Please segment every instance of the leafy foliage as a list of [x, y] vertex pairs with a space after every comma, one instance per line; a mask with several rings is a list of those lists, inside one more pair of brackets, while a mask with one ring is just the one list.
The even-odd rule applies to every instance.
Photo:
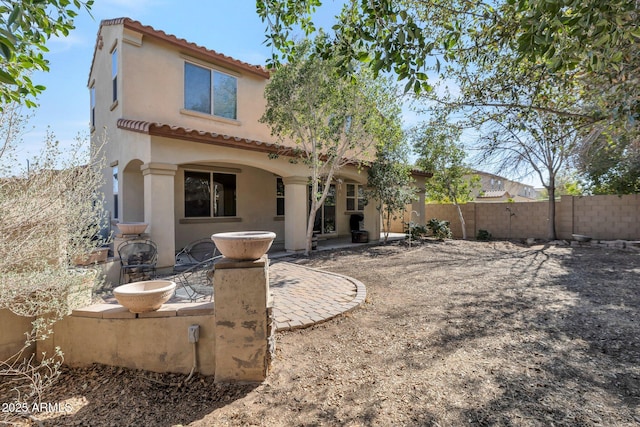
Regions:
[[428, 123], [423, 124], [415, 128], [412, 133], [414, 144], [414, 149], [418, 157], [417, 163], [423, 170], [431, 172], [433, 176], [425, 182], [426, 195], [430, 199], [438, 202], [453, 203], [457, 208], [463, 231], [463, 238], [466, 239], [466, 227], [460, 204], [465, 203], [473, 199], [472, 192], [479, 180], [477, 176], [473, 176], [470, 168], [464, 163], [466, 154], [464, 149], [459, 142], [461, 128], [436, 119]]
[[445, 220], [440, 220], [436, 218], [433, 218], [428, 221], [426, 225], [428, 229], [432, 232], [433, 236], [439, 239], [443, 240], [452, 237], [452, 233], [449, 226], [451, 224]]
[[35, 102], [30, 98], [34, 98], [46, 88], [34, 83], [29, 76], [33, 71], [48, 71], [49, 67], [44, 55], [48, 51], [46, 44], [51, 37], [68, 36], [70, 30], [74, 29], [73, 20], [81, 9], [90, 10], [94, 0], [42, 0], [38, 1], [22, 0], [5, 0], [0, 3], [0, 109], [3, 104], [14, 102], [22, 102], [29, 107], [35, 106]]
[[[405, 91], [432, 98], [440, 102], [460, 103], [470, 107], [489, 107], [512, 110], [512, 120], [519, 120], [517, 109], [526, 113], [534, 111], [571, 119], [579, 131], [578, 142], [582, 151], [595, 154], [578, 163], [583, 176], [591, 181], [594, 191], [633, 191], [637, 178], [636, 167], [640, 142], [640, 80], [637, 76], [640, 69], [640, 35], [637, 3], [627, 0], [600, 1], [596, 0], [501, 0], [497, 2], [472, 2], [465, 0], [438, 0], [427, 2], [419, 0], [383, 1], [349, 0], [341, 11], [330, 39], [316, 46], [315, 55], [325, 56], [329, 50], [340, 59], [337, 64], [343, 74], [351, 74], [354, 60], [367, 64], [376, 75], [380, 72], [392, 72], [405, 83]], [[313, 32], [313, 12], [322, 5], [322, 1], [257, 0], [259, 14], [268, 24], [268, 40], [286, 56], [293, 45], [284, 42], [296, 25], [300, 23], [307, 32]], [[453, 100], [442, 99], [438, 91], [432, 91], [435, 76], [442, 82], [452, 82], [461, 89], [461, 97]], [[597, 151], [618, 161], [599, 163]], [[279, 55], [274, 52], [273, 62], [278, 63]], [[623, 166], [609, 172], [608, 166]], [[276, 18], [281, 26], [272, 25]]]
[[[47, 133], [46, 147], [30, 168], [17, 175], [0, 179], [0, 285], [0, 310], [7, 309], [20, 316], [35, 318], [32, 330], [27, 332], [23, 348], [8, 360], [0, 361], [0, 395], [5, 396], [7, 401], [23, 401], [27, 399], [38, 399], [41, 392], [57, 375], [62, 355], [58, 350], [53, 354], [41, 355], [40, 360], [24, 357], [35, 341], [47, 338], [54, 323], [69, 312], [79, 301], [75, 299], [81, 289], [92, 288], [97, 274], [91, 270], [79, 271], [72, 268], [77, 260], [105, 242], [99, 237], [102, 224], [102, 200], [97, 190], [101, 181], [101, 170], [104, 164], [101, 158], [83, 151], [85, 144], [82, 139], [63, 156], [53, 134]], [[0, 114], [0, 127], [5, 138], [0, 154], [0, 170], [6, 171], [12, 160], [10, 154], [17, 144], [24, 121], [16, 104], [8, 104]]]
[[312, 198], [307, 230], [307, 254], [311, 248], [314, 221], [316, 213], [326, 198], [336, 173], [342, 167], [349, 164], [359, 164], [366, 158], [372, 159], [377, 145], [395, 129], [399, 128], [394, 122], [399, 117], [394, 88], [385, 85], [383, 81], [374, 81], [366, 71], [358, 73], [351, 78], [346, 78], [336, 72], [335, 61], [331, 59], [325, 60], [310, 54], [317, 43], [323, 43], [324, 37], [320, 36], [315, 42], [304, 41], [297, 45], [290, 63], [277, 69], [265, 90], [266, 108], [261, 121], [269, 125], [273, 133], [285, 147], [295, 146], [294, 154], [310, 168]]
[[389, 235], [391, 220], [396, 218], [398, 214], [402, 213], [408, 203], [415, 199], [416, 188], [412, 185], [411, 169], [407, 162], [407, 156], [402, 143], [391, 144], [391, 140], [387, 140], [378, 149], [375, 161], [368, 168], [368, 188], [366, 192], [367, 197], [376, 201], [376, 208], [383, 219], [383, 227], [386, 243]]

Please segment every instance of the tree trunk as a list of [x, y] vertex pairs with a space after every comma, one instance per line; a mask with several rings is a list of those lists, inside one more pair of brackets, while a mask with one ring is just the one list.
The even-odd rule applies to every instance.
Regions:
[[384, 231], [384, 241], [385, 245], [387, 243], [390, 229], [390, 221], [391, 209], [389, 208], [387, 208], [387, 215], [386, 224], [386, 228]]
[[309, 215], [308, 220], [306, 236], [306, 246], [304, 254], [305, 256], [309, 256], [311, 249], [312, 251], [313, 230], [315, 222], [315, 217], [317, 213], [319, 206], [318, 202], [316, 201], [314, 195], [314, 199], [311, 206]]
[[555, 215], [556, 209], [555, 192], [555, 188], [554, 181], [553, 178], [550, 182], [550, 186], [547, 188], [549, 197], [548, 214], [548, 240], [556, 240], [557, 236], [556, 237]]
[[466, 225], [462, 212], [460, 205], [457, 203], [455, 203], [458, 213], [462, 229], [462, 235], [463, 240], [466, 240], [467, 238]]

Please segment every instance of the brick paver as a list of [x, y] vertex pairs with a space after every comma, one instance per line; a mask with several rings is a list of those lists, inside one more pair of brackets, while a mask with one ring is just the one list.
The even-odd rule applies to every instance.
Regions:
[[274, 314], [277, 330], [284, 330], [307, 327], [313, 324], [325, 321], [354, 309], [364, 302], [366, 295], [366, 288], [361, 282], [349, 277], [333, 273], [318, 270], [287, 262], [276, 262], [270, 265], [269, 273], [270, 289], [273, 296]]

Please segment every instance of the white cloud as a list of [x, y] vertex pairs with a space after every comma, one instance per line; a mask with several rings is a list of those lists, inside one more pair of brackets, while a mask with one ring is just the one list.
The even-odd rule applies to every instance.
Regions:
[[81, 47], [86, 47], [93, 44], [94, 40], [88, 40], [84, 37], [81, 37], [79, 33], [71, 31], [68, 36], [52, 37], [49, 41], [47, 45], [48, 48], [52, 54], [59, 53], [67, 51]]

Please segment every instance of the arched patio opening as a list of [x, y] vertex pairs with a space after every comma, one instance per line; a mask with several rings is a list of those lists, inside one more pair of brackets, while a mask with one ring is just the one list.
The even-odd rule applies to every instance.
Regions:
[[122, 195], [122, 222], [141, 222], [145, 220], [144, 211], [144, 181], [141, 169], [143, 162], [137, 158], [129, 162], [123, 170], [122, 177], [122, 183], [120, 191]]

